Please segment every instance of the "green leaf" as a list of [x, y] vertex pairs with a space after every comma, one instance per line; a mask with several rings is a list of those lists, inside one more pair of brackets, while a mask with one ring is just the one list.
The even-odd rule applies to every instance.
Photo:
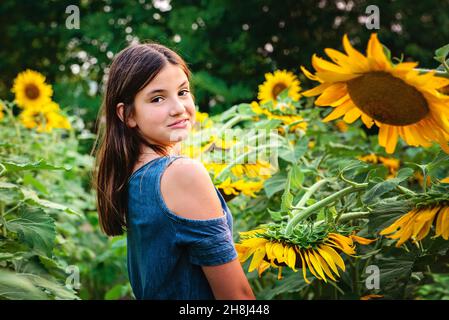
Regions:
[[48, 299], [47, 295], [45, 294], [35, 286], [34, 286], [33, 282], [23, 275], [0, 269], [0, 299], [21, 300], [39, 300]]
[[281, 145], [278, 152], [279, 152], [279, 157], [290, 163], [295, 164], [296, 162], [296, 158], [295, 154], [294, 149], [287, 147], [289, 146]]
[[254, 128], [257, 129], [262, 129], [271, 130], [276, 128], [280, 125], [282, 121], [277, 119], [269, 119], [265, 120], [261, 120], [255, 123], [254, 124]]
[[294, 150], [294, 152], [296, 159], [300, 159], [307, 151], [308, 149], [309, 139], [308, 139], [305, 137], [304, 137], [295, 145]]
[[81, 214], [70, 208], [64, 205], [59, 204], [48, 200], [40, 199], [36, 193], [32, 190], [24, 189], [26, 188], [21, 188], [22, 193], [24, 196], [24, 200], [30, 204], [37, 205], [44, 208], [59, 210], [70, 214], [74, 214], [80, 217], [82, 216]]
[[269, 179], [264, 182], [264, 189], [266, 194], [268, 198], [270, 198], [276, 193], [284, 189], [285, 184], [287, 177], [284, 173], [280, 173], [273, 176]]
[[35, 178], [34, 178], [32, 174], [28, 173], [26, 173], [23, 178], [23, 183], [26, 185], [30, 185], [37, 189], [39, 191], [44, 194], [48, 194], [48, 191], [44, 184], [39, 181]]
[[14, 172], [26, 170], [65, 170], [67, 171], [71, 169], [70, 167], [57, 166], [49, 164], [44, 160], [40, 160], [35, 162], [29, 163], [18, 163], [10, 161], [1, 162], [5, 167], [7, 170], [7, 172]]
[[252, 108], [250, 104], [246, 103], [242, 103], [242, 104], [237, 105], [237, 110], [239, 114], [253, 116], [254, 114], [252, 110]]
[[300, 189], [304, 180], [304, 174], [299, 166], [295, 166], [295, 165], [291, 167], [291, 185], [293, 188]]
[[291, 182], [290, 184], [291, 178], [291, 171], [290, 171], [288, 176], [287, 179], [284, 192], [281, 198], [281, 210], [285, 212], [286, 211], [290, 210], [293, 200], [293, 196], [290, 191]]
[[0, 189], [16, 189], [20, 187], [18, 185], [7, 182], [4, 182], [0, 181]]
[[387, 193], [395, 189], [397, 185], [410, 177], [413, 173], [413, 169], [409, 168], [404, 168], [400, 170], [395, 178], [389, 179], [385, 181], [381, 181], [380, 179], [376, 178], [370, 182], [375, 184], [366, 192], [362, 198], [362, 201], [366, 204], [374, 203], [382, 196]]
[[448, 55], [449, 55], [449, 44], [446, 45], [440, 48], [435, 51], [435, 57], [434, 57], [438, 62], [443, 63]]
[[269, 211], [270, 216], [273, 221], [279, 221], [283, 220], [283, 213], [279, 211], [274, 211], [268, 208], [267, 209], [268, 213]]
[[6, 227], [8, 231], [15, 232], [18, 234], [20, 240], [25, 243], [31, 248], [37, 252], [44, 255], [50, 255], [54, 246], [54, 243], [56, 235], [54, 220], [41, 209], [27, 206], [21, 206], [18, 211], [18, 215], [16, 218], [6, 221]]
[[49, 292], [55, 299], [62, 300], [78, 300], [79, 298], [73, 290], [66, 287], [60, 284], [53, 279], [52, 280], [32, 274], [27, 274], [23, 276], [31, 281], [36, 287], [39, 287]]
[[128, 285], [118, 284], [106, 292], [105, 296], [105, 300], [117, 300], [121, 298], [127, 294], [128, 290]]
[[301, 274], [297, 273], [293, 273], [287, 276], [283, 279], [281, 283], [277, 284], [272, 288], [266, 289], [258, 294], [258, 299], [266, 300], [270, 300], [279, 295], [286, 293], [295, 293], [300, 291], [307, 287], [308, 285], [303, 278]]

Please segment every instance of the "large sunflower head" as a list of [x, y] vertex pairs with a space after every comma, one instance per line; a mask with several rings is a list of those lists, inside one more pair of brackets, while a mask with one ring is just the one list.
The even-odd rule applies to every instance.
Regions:
[[35, 71], [30, 70], [26, 70], [26, 71], [19, 73], [17, 77], [15, 78], [13, 86], [12, 91], [15, 95], [15, 101], [17, 105], [23, 108], [38, 108], [50, 102], [53, 91], [51, 86], [45, 83], [45, 77], [41, 74]]
[[270, 224], [259, 229], [239, 233], [242, 239], [240, 243], [236, 244], [236, 249], [238, 253], [240, 262], [243, 263], [252, 256], [252, 259], [248, 271], [257, 270], [260, 277], [264, 271], [271, 267], [278, 269], [278, 279], [282, 279], [282, 267], [288, 267], [297, 273], [297, 268], [301, 268], [304, 280], [308, 283], [307, 272], [309, 271], [313, 277], [326, 282], [329, 278], [334, 281], [340, 276], [339, 269], [344, 272], [345, 270], [345, 264], [340, 254], [341, 253], [351, 256], [355, 254], [355, 242], [366, 245], [376, 240], [366, 239], [352, 234], [344, 235], [337, 232], [329, 232], [325, 229], [319, 228], [312, 230], [307, 226], [299, 226], [291, 236], [286, 236], [282, 231], [283, 225]]
[[364, 124], [369, 128], [375, 123], [379, 128], [379, 144], [386, 148], [387, 153], [393, 153], [399, 136], [409, 145], [428, 147], [433, 142], [439, 143], [444, 150], [449, 153], [449, 147], [447, 143], [449, 139], [449, 96], [445, 95], [439, 90], [449, 84], [449, 80], [435, 76], [435, 72], [420, 74], [415, 68], [418, 63], [410, 62], [403, 62], [393, 65], [387, 56], [376, 34], [372, 34], [368, 44], [366, 57], [351, 46], [346, 34], [343, 39], [343, 46], [346, 54], [329, 48], [324, 50], [333, 62], [329, 62], [314, 55], [311, 63], [316, 71], [314, 75], [301, 66], [305, 75], [310, 79], [320, 82], [320, 85], [302, 94], [306, 96], [315, 96], [320, 95], [314, 103], [318, 106], [329, 106], [335, 108], [323, 121], [330, 121], [342, 117], [345, 122], [352, 123], [361, 117]]
[[275, 106], [278, 95], [284, 90], [288, 89], [288, 96], [294, 101], [298, 101], [300, 97], [300, 82], [294, 74], [290, 72], [283, 70], [278, 70], [273, 73], [269, 73], [265, 74], [266, 81], [263, 84], [259, 85], [258, 99], [260, 100], [261, 104], [271, 101]]
[[417, 195], [413, 200], [413, 208], [379, 233], [391, 239], [397, 239], [396, 247], [399, 247], [410, 239], [415, 243], [424, 239], [429, 233], [434, 223], [435, 233], [434, 238], [442, 236], [444, 240], [449, 240], [449, 198], [446, 194], [442, 194], [438, 192], [428, 192], [430, 193]]

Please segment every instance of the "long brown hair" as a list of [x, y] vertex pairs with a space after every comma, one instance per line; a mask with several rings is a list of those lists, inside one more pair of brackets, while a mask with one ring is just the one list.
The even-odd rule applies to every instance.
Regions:
[[[135, 110], [134, 101], [136, 94], [146, 86], [162, 69], [168, 63], [181, 67], [190, 80], [190, 72], [185, 62], [177, 53], [162, 45], [154, 43], [130, 45], [116, 55], [110, 67], [103, 101], [97, 122], [99, 133], [93, 151], [97, 150], [95, 168], [93, 174], [93, 184], [97, 192], [97, 207], [100, 225], [104, 233], [110, 236], [122, 235], [126, 230], [127, 200], [127, 183], [136, 162], [139, 156], [141, 143], [148, 146], [161, 156], [167, 155], [167, 151], [163, 146], [151, 144], [144, 139], [138, 128], [131, 128], [126, 125], [128, 118], [134, 114]], [[123, 122], [119, 117], [116, 110], [119, 103], [124, 103]]]

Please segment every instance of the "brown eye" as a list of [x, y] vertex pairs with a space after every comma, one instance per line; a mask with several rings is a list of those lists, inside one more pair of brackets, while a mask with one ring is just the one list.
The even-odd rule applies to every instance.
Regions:
[[152, 102], [150, 103], [154, 103], [161, 102], [156, 100], [161, 99], [163, 98], [159, 96], [160, 97], [156, 97], [150, 101]]
[[184, 96], [188, 94], [189, 92], [189, 90], [181, 90], [180, 93], [185, 92], [185, 94], [181, 94]]

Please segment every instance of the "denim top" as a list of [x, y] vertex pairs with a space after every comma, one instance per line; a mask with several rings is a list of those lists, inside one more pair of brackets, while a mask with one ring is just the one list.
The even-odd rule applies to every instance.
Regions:
[[177, 215], [166, 206], [160, 190], [161, 177], [166, 167], [176, 159], [183, 156], [164, 156], [152, 160], [144, 165], [132, 174], [128, 181], [127, 249], [128, 274], [133, 292], [137, 299], [175, 299], [179, 300], [202, 299], [214, 299], [213, 293], [203, 272], [201, 266], [212, 266], [227, 263], [237, 258], [232, 235], [232, 215], [219, 191], [215, 188], [223, 209], [224, 216], [208, 220], [192, 220]]

